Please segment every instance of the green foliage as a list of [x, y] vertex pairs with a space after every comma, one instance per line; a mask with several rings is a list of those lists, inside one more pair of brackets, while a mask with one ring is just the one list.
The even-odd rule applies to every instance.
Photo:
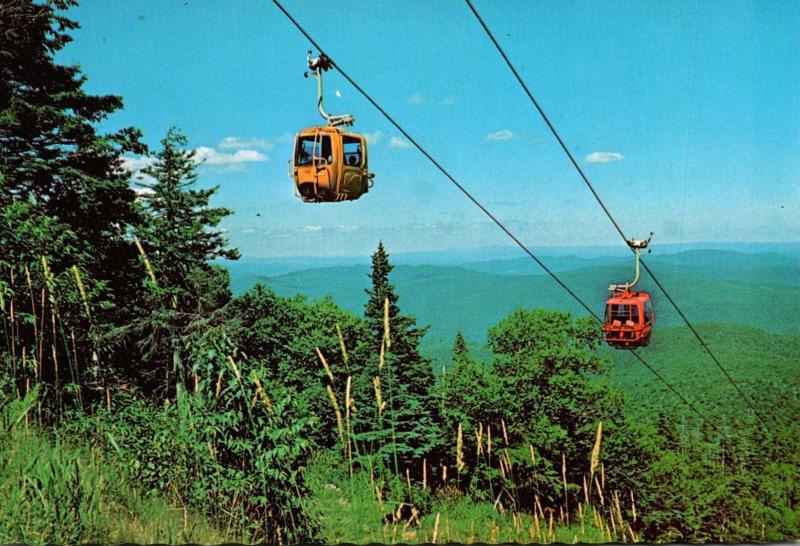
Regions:
[[460, 423], [465, 430], [472, 431], [477, 429], [480, 423], [497, 425], [504, 419], [511, 423], [514, 417], [504, 404], [506, 397], [503, 383], [496, 373], [487, 365], [467, 359], [460, 359], [454, 356], [455, 365], [439, 380], [440, 395], [442, 402], [444, 422], [447, 431], [455, 431]]
[[468, 361], [472, 359], [466, 342], [460, 330], [457, 331], [452, 350], [453, 354], [453, 364], [457, 364], [461, 361]]
[[[513, 443], [531, 444], [551, 468], [561, 469], [563, 456], [566, 461], [568, 482], [579, 483], [586, 472], [588, 459], [593, 447], [598, 422], [618, 423], [622, 421], [622, 397], [602, 375], [608, 364], [594, 352], [601, 340], [601, 333], [596, 324], [587, 319], [573, 319], [565, 312], [520, 310], [515, 311], [489, 331], [489, 342], [495, 355], [493, 369], [502, 382], [504, 396], [501, 403], [513, 420], [509, 422], [508, 431]], [[551, 479], [549, 496], [553, 499], [561, 495], [556, 484]]]
[[[102, 357], [116, 353], [115, 347], [98, 347], [98, 339], [112, 329], [128, 322], [124, 308], [135, 298], [130, 289], [135, 277], [133, 247], [125, 235], [140, 222], [128, 181], [128, 173], [121, 168], [122, 153], [144, 151], [139, 132], [129, 127], [107, 135], [98, 134], [94, 125], [122, 106], [120, 97], [88, 95], [83, 89], [86, 79], [77, 66], [58, 65], [53, 58], [71, 39], [68, 33], [78, 27], [62, 13], [75, 2], [59, 0], [42, 4], [25, 1], [5, 3], [0, 13], [0, 144], [0, 247], [4, 248], [3, 259], [13, 256], [13, 263], [0, 263], [0, 276], [15, 307], [29, 314], [30, 319], [0, 341], [1, 348], [14, 356], [15, 366], [22, 351], [35, 361], [32, 377], [54, 387], [57, 396], [44, 398], [44, 403], [57, 413], [67, 398], [61, 387], [69, 384], [71, 392], [88, 380], [96, 386], [103, 381], [97, 369], [86, 379], [77, 367], [76, 354], [90, 354], [94, 363], [103, 362], [104, 375], [115, 375], [116, 359]], [[74, 282], [68, 287], [67, 280], [74, 266], [81, 274], [86, 294], [79, 297]], [[46, 333], [42, 317], [55, 315], [55, 325]], [[30, 378], [23, 373], [16, 378], [22, 383]], [[47, 298], [40, 297], [40, 289], [45, 289]], [[86, 310], [87, 302], [91, 307], [91, 318]]]
[[[316, 417], [311, 435], [317, 445], [331, 446], [338, 441], [336, 418], [326, 392], [327, 377], [316, 353], [318, 348], [330, 364], [334, 378], [333, 388], [342, 398], [348, 375], [352, 377], [352, 395], [357, 401], [357, 407], [367, 407], [367, 397], [372, 391], [371, 377], [366, 372], [364, 343], [368, 337], [363, 322], [358, 318], [340, 309], [329, 298], [309, 304], [302, 298], [281, 298], [262, 285], [257, 285], [253, 290], [235, 299], [228, 310], [227, 327], [232, 340], [241, 352], [264, 369], [264, 377], [269, 377], [273, 383], [293, 392], [311, 415]], [[349, 355], [346, 363], [339, 344], [338, 331], [342, 336], [342, 341]]]
[[[265, 370], [250, 366], [246, 360], [234, 361], [231, 345], [220, 331], [213, 330], [198, 341], [191, 356], [198, 379], [197, 389], [192, 395], [179, 388], [176, 400], [166, 400], [161, 408], [155, 409], [144, 399], [128, 399], [120, 392], [119, 407], [96, 411], [94, 415], [78, 421], [80, 431], [101, 442], [106, 450], [118, 450], [120, 459], [133, 480], [148, 494], [169, 493], [181, 504], [207, 513], [214, 521], [245, 541], [307, 541], [315, 536], [315, 527], [305, 513], [304, 462], [312, 445], [305, 435], [313, 419], [300, 413], [290, 393], [264, 380]], [[255, 378], [260, 376], [263, 383], [256, 383]]]
[[150, 191], [144, 194], [143, 201], [147, 221], [139, 231], [139, 237], [152, 257], [157, 277], [170, 286], [187, 287], [186, 282], [191, 271], [196, 268], [207, 269], [207, 262], [215, 258], [238, 259], [238, 250], [226, 248], [228, 241], [217, 227], [223, 218], [231, 214], [230, 209], [209, 207], [210, 198], [217, 192], [219, 186], [206, 189], [198, 189], [194, 186], [198, 183], [196, 151], [186, 149], [189, 140], [173, 126], [161, 141], [162, 148], [154, 154], [154, 163], [142, 171], [153, 178], [153, 182], [138, 183]]
[[95, 365], [102, 354], [98, 341], [108, 330], [108, 325], [102, 321], [113, 307], [106, 283], [92, 279], [88, 271], [74, 264], [68, 268], [64, 258], [68, 254], [80, 263], [87, 259], [78, 248], [75, 234], [64, 225], [45, 215], [31, 202], [16, 202], [0, 209], [0, 243], [11, 252], [0, 257], [0, 310], [3, 314], [0, 335], [0, 349], [9, 360], [9, 374], [21, 389], [29, 389], [31, 384], [40, 384], [55, 392], [43, 400], [46, 415], [55, 415], [68, 401], [80, 405], [86, 387], [92, 388], [102, 383], [105, 375], [113, 373], [113, 369], [104, 373], [96, 366], [80, 366], [77, 355], [90, 355]]
[[[92, 277], [104, 280], [130, 280], [129, 272], [119, 268], [131, 254], [132, 247], [125, 237], [128, 228], [138, 224], [139, 219], [133, 205], [135, 195], [128, 186], [128, 173], [121, 169], [121, 155], [126, 152], [141, 153], [146, 149], [139, 141], [140, 133], [129, 127], [107, 135], [97, 134], [93, 125], [123, 106], [120, 97], [88, 95], [83, 89], [86, 79], [77, 67], [55, 64], [54, 57], [71, 39], [68, 33], [78, 25], [61, 14], [75, 3], [69, 0], [58, 0], [41, 5], [27, 1], [7, 3], [0, 12], [0, 25], [4, 30], [0, 39], [0, 151], [0, 170], [3, 174], [0, 186], [0, 205], [6, 206], [14, 202], [29, 202], [42, 214], [74, 233], [76, 253], [65, 247], [51, 257], [57, 267], [63, 261], [75, 263], [89, 271]], [[39, 253], [19, 258], [24, 262], [39, 258]]]
[[710, 432], [706, 439], [701, 436], [688, 439], [675, 415], [660, 415], [653, 425], [632, 427], [622, 433], [638, 434], [637, 449], [632, 451], [625, 436], [612, 441], [607, 457], [617, 462], [617, 472], [628, 476], [628, 485], [636, 494], [642, 517], [642, 530], [645, 536], [666, 540], [730, 542], [784, 540], [799, 533], [798, 515], [790, 500], [798, 495], [797, 482], [798, 455], [790, 448], [788, 436], [766, 434], [756, 428], [740, 428], [733, 437]]
[[[743, 391], [748, 394], [753, 403], [762, 415], [773, 416], [784, 426], [792, 424], [794, 420], [791, 416], [800, 404], [800, 372], [796, 364], [800, 348], [800, 336], [776, 334], [750, 327], [716, 323], [698, 325], [699, 332]], [[730, 425], [740, 422], [744, 426], [752, 426], [757, 422], [752, 412], [702, 348], [687, 328], [663, 327], [658, 329], [647, 351], [647, 359], [679, 390], [702, 406], [704, 415], [726, 419]], [[636, 364], [624, 351], [610, 352], [614, 360], [614, 381], [631, 394], [633, 405], [642, 417], [660, 410], [670, 410], [685, 416], [685, 426], [695, 425], [698, 419], [647, 370]]]
[[[360, 472], [349, 478], [346, 467], [337, 464], [335, 453], [323, 452], [312, 460], [307, 473], [314, 495], [311, 505], [312, 512], [321, 523], [321, 538], [328, 544], [348, 543], [411, 544], [433, 542], [435, 530], [437, 543], [538, 543], [561, 542], [604, 543], [609, 540], [607, 535], [593, 525], [589, 516], [585, 525], [556, 523], [550, 534], [546, 523], [535, 522], [531, 515], [523, 513], [499, 512], [493, 502], [478, 502], [447, 488], [434, 490], [422, 487], [419, 483], [413, 484], [411, 497], [418, 499], [425, 497], [425, 503], [416, 502], [415, 507], [426, 506], [413, 521], [409, 521], [409, 506], [400, 504], [407, 496], [394, 497], [389, 494], [377, 499], [374, 492], [376, 487], [383, 490], [388, 484], [373, 482], [367, 472]], [[396, 523], [392, 517], [399, 508], [401, 517]], [[439, 520], [438, 529], [435, 522], [438, 514]]]

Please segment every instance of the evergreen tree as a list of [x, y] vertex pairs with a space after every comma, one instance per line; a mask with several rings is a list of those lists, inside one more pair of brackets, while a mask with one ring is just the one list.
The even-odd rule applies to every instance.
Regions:
[[372, 283], [372, 288], [366, 290], [369, 298], [365, 308], [365, 317], [368, 322], [369, 327], [377, 341], [379, 345], [384, 335], [384, 314], [385, 300], [388, 300], [390, 319], [399, 316], [398, 297], [394, 291], [394, 287], [389, 281], [389, 275], [394, 267], [388, 261], [389, 256], [380, 240], [377, 251], [372, 255], [372, 267], [369, 275]]
[[147, 189], [142, 198], [145, 221], [137, 234], [152, 273], [149, 279], [145, 309], [135, 323], [138, 331], [150, 334], [142, 338], [145, 359], [150, 362], [150, 370], [163, 372], [168, 388], [187, 379], [190, 370], [184, 369], [181, 355], [186, 338], [209, 320], [208, 314], [225, 305], [231, 298], [227, 271], [220, 267], [211, 265], [209, 261], [216, 258], [238, 259], [240, 253], [235, 249], [227, 248], [228, 241], [217, 227], [222, 219], [231, 213], [229, 209], [209, 206], [209, 201], [218, 188], [194, 189], [198, 179], [195, 151], [186, 149], [187, 139], [175, 128], [171, 128], [161, 142], [162, 148], [154, 154], [155, 162], [143, 171], [153, 181], [139, 183]]
[[86, 78], [77, 67], [55, 64], [54, 54], [72, 40], [67, 33], [79, 25], [58, 13], [75, 4], [69, 0], [56, 0], [42, 4], [21, 0], [4, 3], [0, 11], [0, 104], [0, 170], [2, 177], [0, 188], [0, 205], [15, 201], [31, 201], [45, 215], [67, 225], [77, 236], [84, 249], [90, 248], [92, 270], [102, 279], [113, 277], [112, 269], [119, 268], [120, 260], [132, 247], [124, 237], [129, 227], [139, 223], [133, 204], [135, 195], [128, 185], [129, 173], [122, 169], [120, 157], [125, 152], [142, 153], [146, 149], [139, 141], [140, 132], [129, 127], [109, 135], [98, 135], [93, 125], [123, 106], [121, 97], [88, 95], [83, 89]]
[[390, 333], [390, 347], [386, 348], [387, 358], [393, 358], [394, 372], [398, 382], [407, 388], [428, 407], [430, 389], [434, 382], [434, 377], [430, 361], [419, 355], [419, 343], [428, 328], [418, 328], [413, 317], [401, 315], [395, 288], [389, 281], [389, 275], [393, 268], [389, 261], [389, 256], [381, 242], [372, 257], [372, 267], [370, 275], [372, 287], [366, 290], [368, 298], [365, 308], [365, 319], [375, 341], [375, 354], [379, 353], [384, 334], [384, 303], [388, 299], [388, 314]]
[[139, 182], [146, 190], [143, 200], [147, 220], [138, 235], [151, 256], [159, 276], [170, 286], [177, 287], [184, 290], [183, 297], [197, 297], [184, 292], [189, 288], [190, 274], [195, 269], [210, 271], [209, 260], [217, 258], [238, 259], [240, 253], [235, 249], [227, 248], [228, 242], [221, 231], [217, 228], [222, 219], [232, 213], [229, 209], [209, 206], [210, 198], [218, 191], [218, 186], [206, 189], [194, 188], [198, 180], [196, 155], [194, 150], [186, 150], [187, 140], [176, 127], [172, 127], [161, 141], [162, 148], [154, 154], [155, 162], [142, 172], [152, 177], [153, 182]]
[[[369, 297], [365, 307], [365, 319], [374, 341], [373, 369], [378, 370], [377, 361], [383, 343], [384, 363], [380, 376], [385, 390], [384, 398], [388, 398], [388, 426], [392, 427], [391, 445], [385, 445], [383, 450], [390, 449], [400, 464], [408, 463], [430, 452], [438, 442], [437, 407], [432, 391], [435, 380], [430, 360], [419, 355], [419, 343], [426, 330], [417, 327], [414, 317], [401, 315], [394, 287], [389, 281], [389, 275], [393, 267], [389, 262], [389, 256], [381, 242], [373, 255], [371, 273], [372, 287], [366, 290]], [[388, 300], [389, 342], [384, 344], [384, 308]]]
[[[91, 381], [97, 381], [98, 367], [108, 374], [125, 362], [115, 345], [98, 341], [104, 334], [129, 322], [125, 311], [135, 298], [135, 249], [127, 235], [141, 220], [134, 207], [135, 194], [129, 187], [129, 173], [122, 168], [121, 154], [145, 152], [137, 130], [128, 128], [109, 134], [98, 134], [94, 125], [122, 106], [121, 97], [88, 95], [83, 89], [86, 79], [77, 66], [58, 65], [53, 58], [71, 39], [69, 33], [79, 26], [61, 13], [76, 3], [69, 0], [57, 0], [41, 3], [25, 0], [0, 2], [0, 206], [4, 220], [0, 225], [0, 244], [6, 262], [0, 277], [11, 282], [12, 292], [5, 295], [32, 316], [56, 316], [51, 331], [37, 330], [32, 319], [21, 325], [13, 339], [6, 337], [4, 343], [38, 356], [38, 379], [49, 385], [86, 385], [86, 371], [92, 372]], [[43, 300], [29, 297], [43, 289], [51, 296]], [[80, 297], [76, 279], [80, 279]], [[59, 243], [48, 240], [57, 236]]]
[[456, 365], [461, 362], [471, 362], [472, 360], [467, 344], [460, 330], [458, 330], [455, 337], [452, 351], [453, 355], [453, 364]]

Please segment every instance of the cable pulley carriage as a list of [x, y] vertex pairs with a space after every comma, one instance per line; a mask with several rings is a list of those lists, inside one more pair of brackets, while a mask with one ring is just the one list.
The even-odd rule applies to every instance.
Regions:
[[296, 135], [293, 159], [291, 163], [291, 175], [294, 180], [296, 194], [305, 202], [333, 202], [359, 199], [371, 186], [374, 175], [368, 172], [367, 144], [365, 138], [357, 133], [345, 132], [340, 127], [351, 126], [355, 120], [351, 114], [331, 115], [324, 110], [322, 81], [323, 73], [333, 67], [333, 61], [323, 54], [313, 59], [309, 51], [308, 58], [308, 67], [312, 70], [303, 74], [307, 77], [311, 74], [315, 75], [317, 82], [317, 106], [322, 117], [328, 122], [328, 126], [314, 126], [302, 130]]

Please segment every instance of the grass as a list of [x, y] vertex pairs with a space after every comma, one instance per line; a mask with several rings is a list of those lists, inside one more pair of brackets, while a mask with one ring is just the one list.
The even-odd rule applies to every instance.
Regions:
[[[0, 543], [28, 543], [32, 544], [90, 542], [117, 543], [220, 543], [231, 540], [200, 516], [161, 497], [146, 497], [137, 492], [114, 462], [102, 451], [75, 444], [62, 435], [48, 433], [24, 421], [5, 418], [0, 433], [0, 460], [6, 461], [0, 468]], [[2, 408], [7, 418], [10, 410], [20, 409], [12, 403]]]

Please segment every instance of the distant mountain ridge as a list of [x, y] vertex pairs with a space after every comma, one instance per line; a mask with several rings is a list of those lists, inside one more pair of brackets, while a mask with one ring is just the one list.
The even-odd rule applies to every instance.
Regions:
[[[529, 262], [534, 268], [539, 267], [516, 246], [488, 246], [472, 248], [452, 249], [437, 251], [390, 253], [392, 263], [396, 265], [456, 265], [479, 264], [483, 262], [510, 261]], [[277, 276], [301, 270], [325, 267], [370, 264], [370, 256], [348, 256], [251, 257], [244, 257], [236, 262], [218, 261], [231, 269], [244, 270], [267, 276]], [[777, 254], [800, 261], [800, 242], [788, 243], [709, 243], [659, 244], [655, 242], [652, 247], [655, 256], [671, 255], [698, 250], [707, 251], [727, 251], [750, 254]], [[615, 258], [624, 259], [630, 255], [624, 244], [610, 246], [581, 246], [545, 247], [532, 245], [530, 249], [547, 262], [564, 259], [609, 261]]]
[[[681, 274], [692, 277], [717, 277], [722, 279], [792, 286], [800, 286], [800, 255], [796, 256], [777, 253], [747, 253], [739, 251], [712, 250], [691, 250], [673, 254], [661, 255], [644, 255], [643, 260], [655, 270], [666, 270], [676, 275]], [[556, 256], [540, 258], [555, 273], [592, 267], [619, 266], [623, 267], [633, 262], [630, 256], [611, 256], [588, 258], [573, 256]], [[527, 275], [546, 274], [539, 266], [528, 257], [509, 260], [481, 261], [464, 264], [463, 267], [485, 272], [512, 275]]]

